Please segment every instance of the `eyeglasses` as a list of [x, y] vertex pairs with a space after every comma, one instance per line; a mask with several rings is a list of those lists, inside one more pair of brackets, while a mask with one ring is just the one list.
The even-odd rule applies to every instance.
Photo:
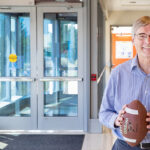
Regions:
[[135, 37], [136, 35], [139, 40], [144, 40], [148, 38], [150, 38], [150, 35], [148, 35], [144, 33], [138, 33], [140, 34], [135, 34]]

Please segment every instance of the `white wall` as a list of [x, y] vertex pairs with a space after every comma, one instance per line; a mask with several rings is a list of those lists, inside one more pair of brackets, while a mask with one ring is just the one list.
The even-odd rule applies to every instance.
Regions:
[[[103, 15], [101, 10], [97, 10], [101, 8], [98, 7], [98, 1], [96, 0], [91, 0], [91, 23], [90, 21], [91, 25], [91, 39], [90, 41], [91, 45], [90, 62], [91, 74], [96, 74], [98, 79], [98, 77], [103, 69], [105, 64], [104, 63], [104, 55], [102, 54], [104, 49], [104, 37], [101, 37], [105, 34], [102, 31], [104, 26], [104, 24], [103, 26], [104, 20]], [[99, 85], [98, 85], [96, 81], [91, 81], [91, 88], [90, 107], [90, 113], [89, 124], [88, 122], [89, 127], [88, 131], [90, 132], [97, 133], [101, 133], [102, 131], [102, 127], [98, 119], [99, 105], [101, 100], [101, 96], [103, 88], [102, 83], [102, 79]], [[99, 87], [102, 87], [100, 90]]]

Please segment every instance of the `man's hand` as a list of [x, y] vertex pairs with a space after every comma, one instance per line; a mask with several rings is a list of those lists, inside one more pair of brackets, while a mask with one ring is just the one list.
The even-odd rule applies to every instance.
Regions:
[[148, 123], [147, 127], [149, 134], [150, 132], [150, 123], [149, 125], [150, 121], [150, 112], [147, 112], [147, 116], [146, 121]]
[[[119, 112], [118, 116], [115, 121], [114, 125], [116, 126], [114, 127], [120, 127], [122, 124], [122, 122], [124, 118], [123, 119], [123, 114], [125, 114], [125, 108], [128, 106], [126, 105], [125, 104]], [[149, 119], [150, 119], [150, 118], [149, 117]]]

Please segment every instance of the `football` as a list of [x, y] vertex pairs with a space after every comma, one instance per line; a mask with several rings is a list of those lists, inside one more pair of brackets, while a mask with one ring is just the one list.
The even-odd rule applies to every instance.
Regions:
[[131, 146], [135, 146], [139, 144], [144, 138], [146, 136], [148, 129], [147, 131], [147, 127], [146, 129], [147, 124], [146, 120], [147, 112], [143, 104], [138, 100], [133, 100], [129, 105], [128, 103], [126, 109], [125, 107], [125, 112], [127, 112], [123, 115], [123, 119], [124, 118], [121, 126], [120, 129], [121, 132], [125, 141]]

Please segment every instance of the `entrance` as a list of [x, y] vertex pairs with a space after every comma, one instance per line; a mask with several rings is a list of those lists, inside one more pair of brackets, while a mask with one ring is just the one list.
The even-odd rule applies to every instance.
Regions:
[[69, 10], [66, 8], [37, 7], [23, 8], [16, 7], [18, 8], [7, 9], [1, 10], [0, 15], [0, 94], [0, 117], [1, 121], [0, 128], [2, 130], [7, 130], [11, 129], [18, 130], [37, 130], [35, 129], [44, 130], [83, 130], [83, 67], [82, 40], [81, 36], [82, 26], [82, 13], [80, 9], [73, 9]]

